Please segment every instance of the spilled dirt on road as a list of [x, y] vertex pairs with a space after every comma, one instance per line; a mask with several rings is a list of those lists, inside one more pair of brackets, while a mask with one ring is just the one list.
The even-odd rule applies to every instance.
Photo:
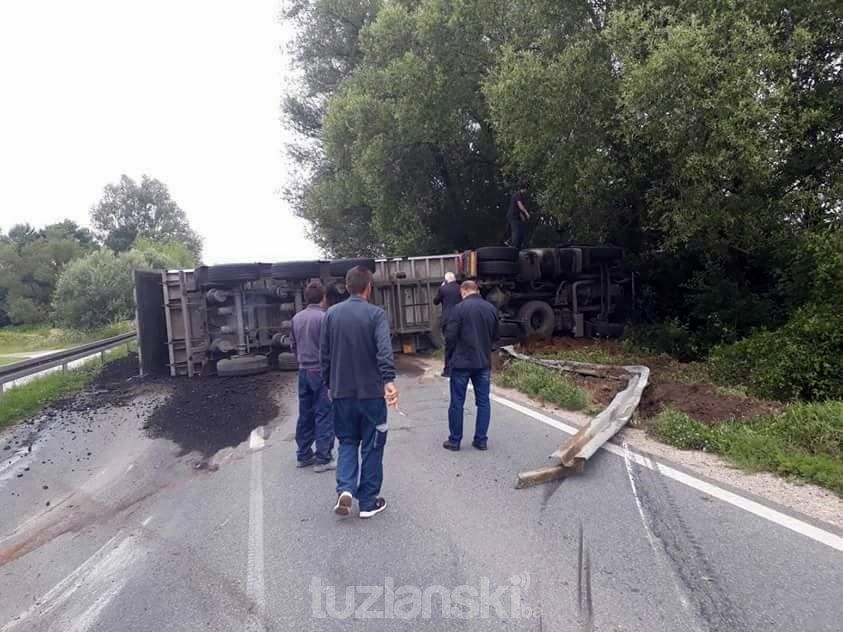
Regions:
[[234, 447], [247, 440], [252, 430], [268, 424], [279, 416], [280, 409], [277, 403], [277, 393], [291, 382], [290, 374], [278, 373], [268, 373], [256, 376], [223, 378], [219, 377], [173, 378], [167, 381], [175, 387], [173, 394], [148, 417], [143, 427], [150, 437], [169, 439], [180, 447], [180, 456], [197, 451], [206, 460], [224, 448]]

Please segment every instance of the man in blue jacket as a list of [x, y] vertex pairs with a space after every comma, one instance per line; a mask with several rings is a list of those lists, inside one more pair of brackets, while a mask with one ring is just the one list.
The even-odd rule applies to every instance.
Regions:
[[464, 404], [468, 382], [471, 381], [474, 388], [477, 411], [475, 432], [472, 444], [477, 450], [486, 450], [491, 408], [490, 404], [491, 354], [498, 332], [498, 318], [497, 309], [480, 295], [477, 284], [471, 280], [461, 283], [462, 301], [453, 309], [446, 327], [446, 339], [454, 348], [450, 364], [450, 374], [449, 439], [442, 445], [446, 449], [458, 452], [463, 435]]
[[335, 432], [339, 442], [336, 477], [338, 498], [333, 510], [343, 516], [350, 514], [353, 498], [357, 496], [361, 518], [369, 518], [386, 509], [386, 500], [379, 496], [383, 479], [383, 453], [387, 435], [387, 405], [398, 407], [398, 392], [394, 383], [395, 371], [389, 326], [383, 309], [368, 303], [372, 288], [371, 270], [358, 266], [348, 271], [345, 283], [350, 298], [329, 308], [322, 326], [320, 350], [321, 373], [331, 396]]
[[293, 317], [290, 342], [292, 351], [296, 356], [299, 368], [298, 384], [299, 406], [299, 415], [296, 429], [297, 455], [297, 467], [307, 467], [315, 462], [314, 471], [319, 473], [335, 469], [335, 463], [331, 457], [334, 444], [334, 433], [330, 402], [325, 385], [320, 373], [320, 342], [321, 328], [324, 317], [325, 289], [319, 281], [313, 281], [304, 289], [304, 299], [308, 306]]

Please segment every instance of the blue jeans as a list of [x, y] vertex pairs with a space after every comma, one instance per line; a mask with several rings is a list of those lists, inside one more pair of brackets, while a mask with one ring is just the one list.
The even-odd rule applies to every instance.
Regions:
[[339, 443], [336, 476], [338, 494], [347, 491], [357, 498], [361, 512], [375, 508], [375, 501], [380, 492], [383, 479], [383, 454], [386, 441], [386, 432], [377, 431], [376, 426], [387, 423], [387, 410], [384, 398], [370, 399], [358, 399], [345, 398], [333, 400], [334, 427]]
[[328, 463], [331, 459], [334, 442], [333, 422], [331, 412], [331, 404], [324, 384], [318, 370], [300, 369], [298, 379], [299, 415], [296, 429], [297, 457], [299, 461], [309, 461], [314, 455], [313, 447], [315, 442], [315, 452], [316, 462], [320, 464]]
[[462, 369], [450, 368], [450, 404], [448, 414], [450, 435], [448, 440], [459, 445], [463, 436], [463, 427], [464, 409], [467, 387], [470, 380], [474, 388], [477, 412], [474, 441], [480, 444], [486, 444], [491, 412], [490, 399], [490, 391], [491, 369]]

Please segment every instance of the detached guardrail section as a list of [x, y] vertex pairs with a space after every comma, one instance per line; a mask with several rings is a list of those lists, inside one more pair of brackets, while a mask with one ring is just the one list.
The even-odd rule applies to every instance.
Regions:
[[648, 383], [650, 371], [646, 366], [616, 366], [538, 359], [516, 352], [511, 346], [502, 348], [511, 357], [553, 370], [609, 379], [627, 379], [627, 385], [625, 389], [617, 393], [609, 405], [576, 433], [563, 443], [561, 447], [550, 456], [553, 465], [535, 470], [519, 473], [516, 488], [520, 489], [548, 481], [557, 480], [582, 471], [585, 463], [597, 450], [617, 433], [631, 418], [641, 399], [642, 394]]
[[[136, 336], [135, 331], [64, 350], [0, 367], [0, 397], [7, 388], [13, 388], [15, 381], [60, 367], [65, 371], [71, 362], [88, 358], [100, 354], [103, 359], [106, 351], [124, 344], [128, 345]], [[6, 385], [12, 383], [10, 387]]]

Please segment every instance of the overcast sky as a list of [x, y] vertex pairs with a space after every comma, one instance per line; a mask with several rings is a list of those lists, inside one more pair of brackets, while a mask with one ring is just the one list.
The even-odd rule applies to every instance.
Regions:
[[279, 195], [290, 167], [286, 160], [279, 104], [285, 79], [289, 76], [281, 46], [288, 31], [279, 21], [280, 0], [0, 0], [0, 227], [6, 230], [19, 221], [39, 226], [68, 217], [87, 225], [89, 208], [99, 200], [105, 183], [117, 181], [122, 173], [139, 180], [143, 172], [163, 181], [205, 240], [205, 262], [272, 261], [316, 256], [317, 248], [305, 238], [304, 226]]

